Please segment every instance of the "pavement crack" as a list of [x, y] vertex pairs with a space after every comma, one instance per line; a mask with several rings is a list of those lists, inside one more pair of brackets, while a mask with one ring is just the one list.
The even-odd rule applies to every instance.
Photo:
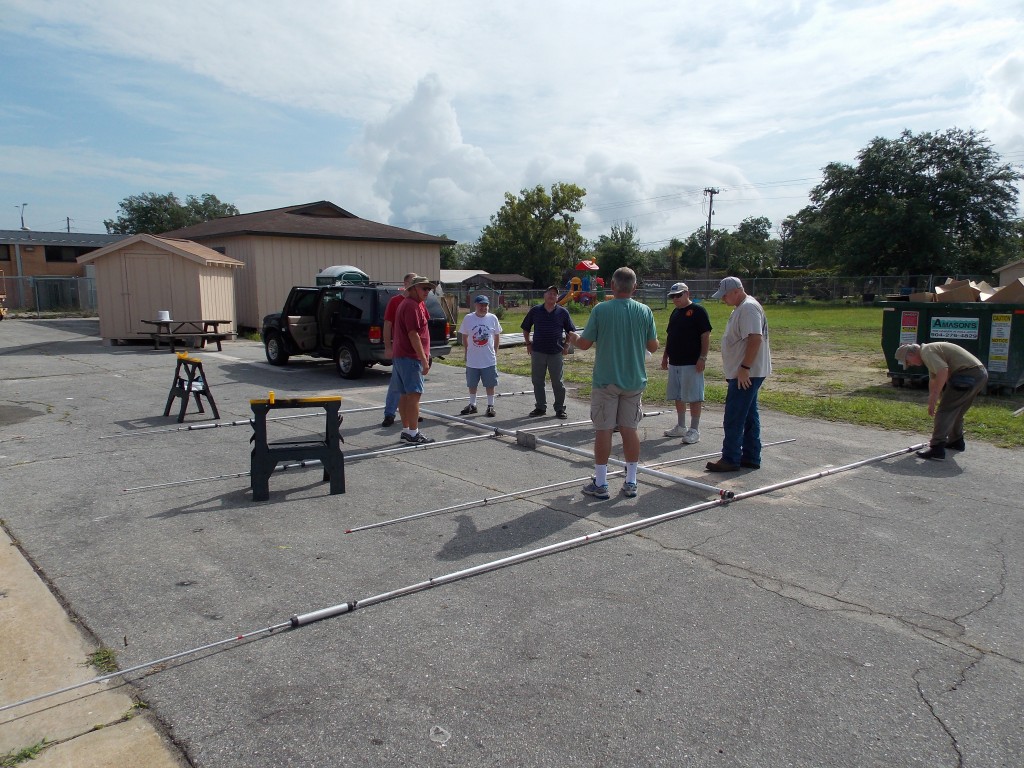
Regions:
[[[920, 677], [924, 670], [919, 667], [912, 675], [918, 695], [929, 711], [933, 719], [946, 734], [949, 740], [952, 749], [957, 756], [957, 768], [964, 768], [964, 756], [955, 734], [938, 712], [935, 705], [928, 697], [921, 682]], [[961, 674], [961, 681], [965, 678], [966, 672], [978, 662], [976, 658]]]
[[[878, 609], [869, 605], [842, 598], [835, 594], [826, 594], [792, 582], [788, 582], [744, 566], [720, 560], [698, 551], [699, 547], [707, 541], [686, 547], [675, 547], [667, 545], [648, 535], [642, 537], [669, 551], [684, 552], [725, 576], [747, 581], [760, 589], [813, 610], [826, 612], [843, 613], [865, 620], [893, 625], [943, 647], [976, 660], [982, 656], [990, 656], [1021, 665], [1024, 661], [1007, 655], [988, 647], [982, 647], [963, 637], [965, 630], [958, 616], [954, 619], [921, 613], [921, 617], [931, 618], [950, 627], [956, 627], [956, 634], [952, 630], [916, 622], [908, 617]], [[982, 608], [976, 608], [964, 615], [969, 615]], [[1005, 581], [1005, 564], [1001, 581]]]

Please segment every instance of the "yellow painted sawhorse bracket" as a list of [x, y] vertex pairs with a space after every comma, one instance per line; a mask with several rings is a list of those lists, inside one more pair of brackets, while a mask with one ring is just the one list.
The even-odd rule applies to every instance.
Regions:
[[177, 421], [183, 423], [190, 396], [194, 396], [196, 404], [200, 413], [205, 413], [201, 398], [205, 396], [211, 407], [214, 419], [220, 419], [219, 412], [203, 370], [202, 361], [183, 353], [178, 355], [174, 376], [165, 407], [164, 416], [169, 416], [173, 402], [177, 398], [181, 400], [180, 408]]

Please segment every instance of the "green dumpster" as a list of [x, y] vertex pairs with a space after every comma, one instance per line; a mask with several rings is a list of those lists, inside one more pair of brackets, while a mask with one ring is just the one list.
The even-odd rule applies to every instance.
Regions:
[[1024, 383], [1024, 304], [992, 304], [981, 302], [956, 303], [891, 301], [878, 303], [883, 308], [882, 331], [882, 348], [893, 384], [897, 386], [928, 380], [928, 373], [924, 367], [912, 367], [905, 370], [895, 358], [895, 351], [901, 344], [946, 341], [962, 346], [981, 360], [989, 372], [988, 388], [990, 393], [1011, 394]]

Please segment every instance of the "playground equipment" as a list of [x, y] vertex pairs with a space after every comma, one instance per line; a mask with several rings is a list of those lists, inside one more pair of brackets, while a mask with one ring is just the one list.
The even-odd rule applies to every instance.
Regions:
[[604, 279], [590, 273], [598, 271], [599, 267], [593, 260], [582, 260], [574, 268], [578, 274], [570, 279], [566, 285], [566, 289], [558, 298], [558, 304], [564, 305], [570, 302], [576, 302], [586, 305], [605, 300], [605, 286]]

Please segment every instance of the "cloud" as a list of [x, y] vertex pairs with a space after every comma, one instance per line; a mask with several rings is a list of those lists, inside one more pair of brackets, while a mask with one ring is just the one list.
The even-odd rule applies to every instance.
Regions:
[[497, 170], [482, 149], [464, 142], [454, 108], [438, 77], [432, 74], [420, 80], [410, 100], [396, 106], [384, 119], [368, 124], [362, 142], [353, 147], [353, 153], [373, 176], [372, 191], [377, 198], [388, 201], [392, 220], [411, 227], [427, 225], [434, 230], [452, 216], [452, 212], [478, 209], [481, 199], [500, 200], [502, 192]]
[[[33, 57], [17, 56], [18, 66], [46, 80], [46, 88], [27, 88], [6, 99], [22, 139], [5, 143], [57, 157], [81, 145], [120, 170], [151, 165], [163, 182], [209, 174], [219, 198], [269, 207], [326, 197], [363, 216], [468, 239], [500, 207], [504, 193], [565, 180], [588, 188], [588, 208], [581, 218], [592, 238], [616, 221], [633, 218], [644, 242], [687, 234], [703, 223], [703, 188], [720, 187], [715, 223], [734, 224], [751, 215], [766, 215], [776, 223], [805, 204], [807, 191], [828, 161], [849, 162], [874, 136], [956, 127], [986, 129], [999, 150], [1024, 148], [1020, 41], [1024, 31], [1018, 0], [874, 0], [869, 3], [729, 0], [713, 5], [654, 0], [554, 3], [532, 0], [502, 5], [458, 0], [326, 3], [288, 7], [272, 0], [180, 0], [172, 5], [118, 0], [0, 0], [4, 10], [3, 40], [39, 48]], [[46, 119], [76, 97], [89, 108], [60, 132]]]

